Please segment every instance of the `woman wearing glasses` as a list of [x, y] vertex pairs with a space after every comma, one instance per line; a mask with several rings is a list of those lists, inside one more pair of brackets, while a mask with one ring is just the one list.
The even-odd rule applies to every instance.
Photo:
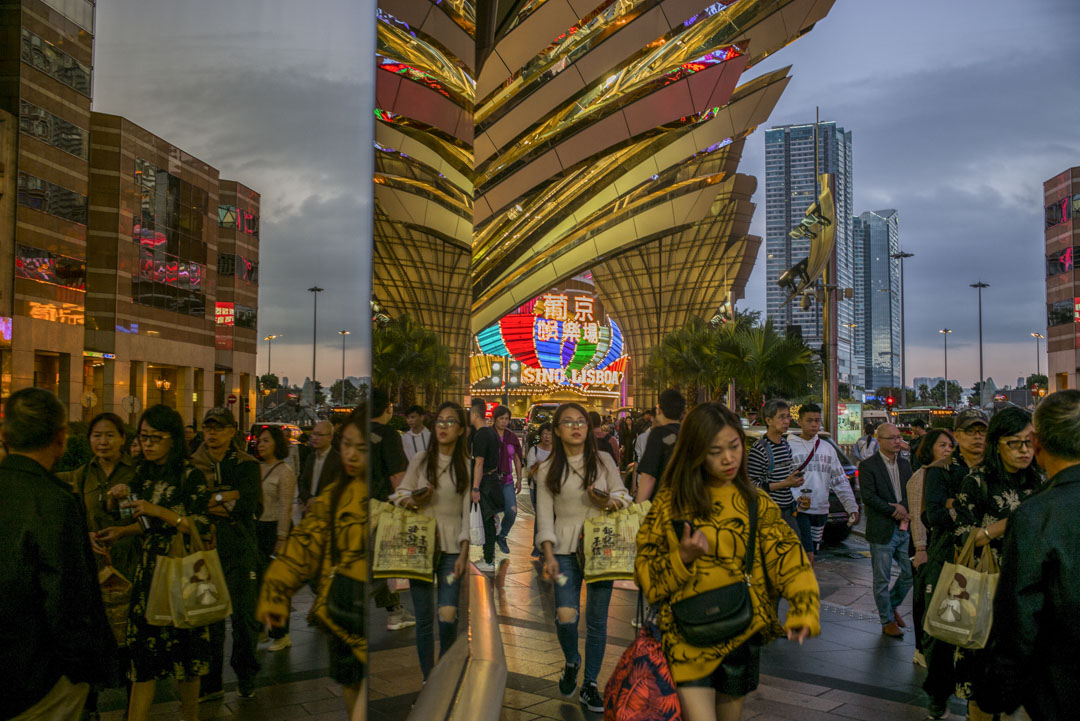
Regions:
[[[417, 452], [410, 463], [401, 484], [389, 500], [395, 504], [435, 518], [438, 537], [434, 581], [410, 581], [416, 618], [416, 643], [422, 673], [425, 681], [434, 665], [434, 617], [437, 604], [440, 650], [441, 657], [458, 637], [457, 608], [461, 583], [469, 556], [469, 528], [468, 517], [470, 509], [468, 458], [466, 449], [467, 421], [464, 409], [456, 403], [446, 401], [437, 410], [435, 429], [437, 448]], [[438, 584], [437, 603], [434, 587]]]
[[163, 405], [155, 405], [143, 412], [137, 428], [143, 457], [130, 484], [117, 484], [110, 489], [109, 496], [123, 508], [130, 508], [134, 519], [144, 519], [142, 554], [135, 571], [127, 636], [131, 660], [130, 677], [133, 683], [128, 712], [128, 721], [146, 721], [152, 704], [158, 679], [176, 676], [184, 721], [198, 721], [199, 677], [208, 673], [211, 654], [209, 627], [189, 629], [149, 625], [145, 618], [151, 583], [158, 557], [169, 553], [176, 534], [206, 533], [210, 529], [207, 513], [210, 496], [203, 474], [186, 460], [187, 451], [183, 436], [183, 421], [176, 411]]
[[[572, 696], [577, 687], [577, 675], [581, 662], [578, 646], [578, 626], [583, 569], [577, 553], [586, 517], [597, 515], [604, 509], [616, 509], [629, 506], [630, 498], [611, 455], [598, 453], [594, 434], [584, 408], [575, 403], [566, 403], [557, 408], [553, 421], [555, 437], [551, 456], [537, 470], [536, 540], [544, 556], [544, 574], [555, 581], [556, 633], [566, 661], [558, 691], [565, 697]], [[613, 585], [610, 580], [587, 584], [585, 665], [580, 701], [592, 712], [603, 712], [603, 704], [597, 684], [606, 645], [607, 616]]]
[[[960, 547], [974, 530], [977, 534], [977, 546], [987, 546], [997, 559], [1009, 516], [1027, 498], [1041, 489], [1044, 482], [1043, 474], [1034, 463], [1034, 432], [1029, 412], [1018, 407], [1008, 407], [995, 414], [989, 426], [985, 453], [982, 464], [973, 469], [962, 482], [954, 504], [957, 512], [956, 543]], [[956, 652], [956, 696], [968, 699], [968, 718], [977, 721], [993, 718], [979, 709], [973, 701], [972, 683], [981, 673], [983, 664], [994, 662], [984, 650], [969, 650], [957, 647]]]

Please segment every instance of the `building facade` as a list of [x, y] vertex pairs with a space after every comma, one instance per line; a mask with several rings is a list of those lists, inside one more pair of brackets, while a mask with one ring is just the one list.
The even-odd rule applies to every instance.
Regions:
[[1075, 266], [1075, 258], [1080, 247], [1080, 167], [1073, 167], [1044, 182], [1046, 281], [1047, 325], [1046, 333], [1047, 373], [1051, 392], [1080, 387], [1080, 283]]
[[[812, 349], [818, 350], [824, 342], [823, 323], [823, 297], [813, 294], [805, 310], [798, 297], [787, 302], [788, 291], [776, 285], [779, 277], [810, 254], [810, 239], [791, 239], [788, 232], [803, 219], [807, 209], [818, 196], [814, 148], [815, 124], [775, 126], [765, 132], [766, 232], [766, 314], [780, 329], [799, 334]], [[860, 385], [864, 376], [863, 361], [864, 354], [857, 341], [859, 290], [855, 268], [858, 251], [853, 230], [852, 134], [831, 120], [817, 125], [817, 172], [832, 174], [836, 221], [835, 234], [838, 284], [841, 289], [854, 288], [854, 297], [849, 299], [840, 294], [838, 302], [838, 376], [841, 382]]]
[[861, 345], [863, 350], [862, 361], [865, 372], [864, 385], [870, 393], [881, 387], [899, 388], [901, 380], [901, 303], [900, 260], [893, 257], [900, 251], [898, 213], [892, 209], [865, 212], [852, 220], [857, 227], [856, 237], [861, 239], [861, 260], [857, 265], [856, 292], [862, 291], [862, 303], [857, 305], [856, 328], [856, 349]]

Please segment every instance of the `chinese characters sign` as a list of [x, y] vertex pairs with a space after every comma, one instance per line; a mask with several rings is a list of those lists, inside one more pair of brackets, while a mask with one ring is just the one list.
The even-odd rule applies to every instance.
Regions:
[[234, 304], [231, 302], [217, 302], [215, 309], [215, 320], [217, 325], [232, 326], [235, 324], [235, 315]]
[[[595, 321], [594, 298], [581, 295], [570, 297], [564, 294], [545, 294], [534, 307], [539, 319], [537, 323], [537, 341], [580, 341], [586, 343], [599, 343], [599, 324]], [[562, 325], [562, 333], [560, 338], [559, 327], [560, 321]]]

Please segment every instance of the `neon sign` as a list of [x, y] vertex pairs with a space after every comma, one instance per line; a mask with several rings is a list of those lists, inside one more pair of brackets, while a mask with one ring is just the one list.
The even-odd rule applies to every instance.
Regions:
[[235, 315], [234, 304], [231, 302], [220, 302], [216, 302], [215, 313], [215, 320], [217, 325], [232, 326], [235, 324]]
[[55, 303], [28, 301], [28, 314], [31, 318], [70, 325], [84, 325], [84, 312], [82, 306], [68, 303], [59, 304]]

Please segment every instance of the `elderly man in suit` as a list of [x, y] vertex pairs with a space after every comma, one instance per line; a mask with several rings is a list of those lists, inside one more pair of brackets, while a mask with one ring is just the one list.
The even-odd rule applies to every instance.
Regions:
[[[910, 538], [908, 504], [906, 485], [912, 473], [909, 462], [898, 455], [903, 441], [899, 430], [894, 424], [884, 423], [876, 428], [878, 451], [859, 464], [859, 476], [866, 516], [866, 537], [870, 547], [873, 575], [873, 590], [883, 634], [895, 638], [902, 638], [905, 623], [897, 610], [913, 585], [912, 565], [908, 555]], [[890, 590], [889, 584], [893, 560], [899, 566], [900, 576]]]
[[334, 427], [329, 421], [321, 421], [312, 428], [310, 445], [313, 451], [307, 458], [302, 468], [297, 484], [297, 495], [303, 512], [305, 514], [312, 498], [319, 495], [330, 484], [337, 480], [342, 470], [340, 454], [333, 446]]

